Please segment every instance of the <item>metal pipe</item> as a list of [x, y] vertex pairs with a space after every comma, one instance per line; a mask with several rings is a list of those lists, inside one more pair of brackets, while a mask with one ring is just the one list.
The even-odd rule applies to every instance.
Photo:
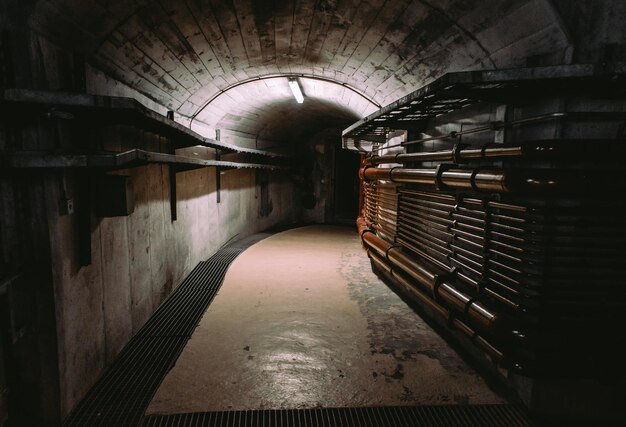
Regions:
[[[408, 241], [401, 236], [398, 236], [397, 242], [422, 258], [444, 270], [451, 268], [448, 265], [430, 255]], [[520, 308], [519, 304], [485, 287], [482, 291], [509, 307], [517, 310]], [[457, 270], [456, 275], [458, 279], [477, 290], [479, 289], [479, 282], [471, 278], [462, 272]]]
[[[359, 175], [363, 180], [382, 180], [400, 183], [422, 184], [435, 186], [439, 183], [452, 188], [476, 189], [486, 191], [509, 192], [510, 190], [506, 183], [506, 176], [504, 172], [495, 170], [477, 170], [450, 169], [444, 170], [435, 169], [375, 168], [366, 166], [360, 170]], [[544, 182], [536, 180], [534, 185], [540, 185]]]
[[[454, 240], [452, 237], [449, 241], [445, 241], [423, 231], [415, 231], [408, 227], [400, 224], [398, 228], [398, 236], [402, 236], [420, 245], [425, 246], [438, 253], [441, 259], [451, 261], [455, 258], [459, 258], [455, 261], [463, 264], [461, 266], [475, 272], [479, 277], [486, 272], [490, 272], [499, 276], [513, 283], [519, 283], [520, 279], [529, 282], [537, 281], [542, 276], [543, 271], [537, 271], [534, 267], [528, 270], [528, 265], [522, 264], [517, 267], [509, 265], [501, 261], [496, 261], [485, 255], [482, 250], [478, 253], [474, 253], [459, 246], [452, 243]], [[521, 277], [515, 280], [514, 276]]]
[[382, 257], [372, 251], [367, 250], [368, 255], [377, 268], [393, 283], [397, 285], [406, 293], [427, 307], [436, 314], [447, 320], [450, 327], [461, 332], [471, 339], [474, 343], [489, 355], [495, 363], [502, 363], [504, 359], [503, 353], [476, 332], [476, 331], [454, 315], [452, 311], [445, 308], [430, 297], [429, 295], [412, 285], [411, 281], [402, 272], [397, 269], [393, 268], [393, 264], [389, 263]]
[[[415, 252], [416, 249], [420, 251], [419, 255], [423, 257], [423, 255], [430, 257], [431, 256], [418, 249], [418, 245], [428, 251], [432, 251], [440, 259], [434, 258], [443, 268], [450, 269], [451, 265], [445, 263], [445, 261], [449, 262], [473, 274], [477, 277], [482, 279], [484, 283], [492, 283], [506, 292], [509, 296], [502, 295], [502, 293], [494, 292], [493, 296], [510, 306], [517, 309], [520, 306], [509, 299], [512, 297], [520, 297], [520, 292], [510, 287], [495, 281], [489, 276], [483, 277], [483, 272], [478, 270], [474, 267], [470, 267], [467, 263], [453, 257], [454, 252], [445, 250], [448, 253], [442, 253], [439, 249], [431, 247], [424, 239], [416, 238], [407, 235], [401, 231], [398, 236], [398, 242]], [[478, 281], [470, 278], [463, 273], [457, 272], [457, 277], [462, 279], [466, 283], [478, 290]]]
[[366, 164], [372, 165], [397, 163], [401, 164], [430, 161], [453, 161], [457, 163], [477, 159], [484, 159], [516, 157], [521, 157], [537, 159], [546, 158], [557, 158], [570, 157], [574, 155], [586, 157], [590, 155], [605, 156], [613, 151], [597, 150], [598, 146], [605, 148], [609, 145], [617, 153], [618, 148], [614, 140], [546, 140], [544, 141], [528, 141], [516, 146], [501, 146], [491, 143], [478, 148], [472, 147], [465, 147], [461, 144], [457, 144], [454, 148], [429, 152], [401, 153], [391, 155], [373, 156], [366, 158]]
[[483, 328], [488, 329], [493, 329], [498, 320], [496, 314], [491, 312], [479, 302], [461, 292], [451, 284], [443, 280], [443, 276], [438, 275], [422, 265], [418, 264], [398, 247], [385, 241], [373, 233], [364, 229], [364, 222], [359, 222], [362, 240], [366, 247], [372, 249], [384, 258], [393, 266], [397, 266], [412, 278], [431, 291], [435, 299], [439, 298], [456, 310], [465, 314]]
[[449, 205], [456, 206], [472, 205], [484, 210], [484, 208], [489, 208], [505, 210], [522, 213], [534, 213], [533, 209], [526, 206], [523, 206], [508, 204], [463, 196], [453, 196], [445, 194], [428, 192], [409, 188], [398, 188], [398, 194], [407, 194], [412, 196], [425, 197], [438, 200], [442, 202], [449, 202]]

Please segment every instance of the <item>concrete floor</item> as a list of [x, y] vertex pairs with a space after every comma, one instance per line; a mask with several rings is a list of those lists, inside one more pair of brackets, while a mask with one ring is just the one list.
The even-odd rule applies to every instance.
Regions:
[[366, 254], [361, 248], [357, 234], [352, 229], [326, 226], [309, 226], [276, 234], [254, 245], [235, 260], [218, 295], [205, 314], [176, 364], [162, 383], [148, 409], [147, 414], [162, 414], [226, 410], [360, 406], [504, 403], [504, 399], [491, 390], [480, 376], [470, 367], [416, 314], [372, 273]]

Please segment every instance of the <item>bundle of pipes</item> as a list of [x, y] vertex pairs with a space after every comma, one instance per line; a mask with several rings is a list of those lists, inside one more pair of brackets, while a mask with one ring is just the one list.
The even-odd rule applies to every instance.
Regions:
[[[545, 209], [532, 209], [500, 203], [483, 203], [479, 200], [404, 189], [400, 189], [397, 241], [407, 247], [419, 247], [441, 262], [460, 269], [467, 274], [459, 277], [466, 283], [477, 290], [479, 282], [487, 296], [509, 308], [525, 312], [539, 305], [536, 299], [541, 298], [544, 304], [556, 304], [566, 293], [569, 302], [576, 300], [580, 305], [590, 304], [589, 295], [619, 284], [620, 276], [610, 266], [626, 256], [625, 237], [614, 220], [590, 210], [583, 218], [579, 209], [578, 217], [568, 219], [565, 212], [551, 212]], [[547, 241], [552, 252], [548, 257], [545, 252]], [[585, 286], [593, 278], [596, 284], [593, 288]], [[575, 295], [571, 292], [577, 284], [581, 284]], [[544, 298], [549, 289], [550, 299]]]
[[[622, 318], [626, 310], [626, 275], [622, 265], [626, 255], [626, 200], [621, 195], [626, 188], [624, 122], [626, 110], [623, 94], [615, 85], [609, 92], [586, 91], [577, 86], [544, 91], [521, 79], [510, 86], [482, 84], [472, 88], [459, 84], [451, 97], [452, 85], [443, 85], [436, 94], [425, 91], [400, 100], [349, 131], [366, 139], [376, 129], [372, 150], [362, 160], [359, 172], [365, 194], [359, 224], [364, 245], [376, 270], [426, 307], [445, 317], [449, 326], [481, 337], [480, 346], [490, 354], [499, 353], [503, 365], [530, 376], [576, 375], [580, 378], [608, 374], [602, 371], [603, 360], [611, 353], [626, 357], [611, 346], [616, 339], [626, 344]], [[507, 91], [519, 84], [527, 84], [528, 91]], [[482, 89], [495, 92], [483, 98], [477, 95]], [[436, 95], [446, 100], [434, 102]]]
[[522, 193], [526, 194], [541, 193], [577, 193], [584, 192], [589, 193], [600, 190], [612, 185], [626, 186], [626, 177], [621, 171], [607, 170], [587, 170], [521, 169], [501, 170], [494, 168], [487, 169], [483, 168], [463, 169], [451, 164], [440, 164], [437, 168], [431, 169], [426, 168], [414, 169], [398, 167], [390, 168], [379, 168], [368, 166], [360, 169], [359, 175], [364, 181], [380, 180], [398, 183], [419, 184], [433, 186], [439, 189], [472, 189], [476, 191], [506, 193]]
[[[409, 294], [448, 319], [448, 325], [470, 334], [474, 342], [504, 365], [536, 376], [548, 364], [568, 365], [561, 361], [564, 353], [574, 351], [573, 344], [584, 335], [589, 342], [613, 331], [607, 327], [607, 305], [626, 311], [626, 284], [623, 275], [613, 267], [626, 257], [626, 230], [618, 212], [626, 208], [625, 202], [600, 197], [602, 188], [624, 188], [623, 170], [614, 166], [602, 168], [571, 167], [565, 170], [540, 168], [529, 169], [486, 166], [465, 169], [453, 164], [440, 164], [434, 168], [375, 167], [384, 164], [452, 161], [456, 163], [508, 158], [548, 159], [557, 156], [579, 158], [589, 147], [590, 139], [566, 146], [564, 141], [527, 143], [512, 147], [492, 147], [470, 148], [458, 145], [450, 150], [398, 154], [369, 157], [359, 172], [363, 183], [365, 200], [360, 225], [363, 244], [377, 269]], [[614, 141], [599, 140], [608, 147], [603, 153], [619, 152]], [[594, 346], [578, 354], [581, 359], [591, 359]], [[472, 197], [461, 194], [459, 189], [472, 193]]]
[[516, 146], [502, 146], [502, 144], [486, 144], [479, 148], [473, 147], [468, 144], [456, 143], [452, 149], [429, 152], [405, 153], [400, 153], [389, 155], [373, 155], [366, 158], [366, 163], [370, 165], [389, 164], [403, 164], [430, 161], [450, 161], [456, 163], [462, 163], [474, 160], [489, 159], [519, 158], [523, 157], [531, 159], [570, 158], [599, 158], [616, 155], [624, 155], [626, 148], [623, 144], [615, 144], [615, 140], [598, 139], [596, 140], [558, 140], [526, 141]]
[[375, 183], [364, 183], [364, 206], [363, 215], [369, 227], [386, 236], [392, 240], [395, 239], [397, 231], [397, 193], [395, 185], [383, 185]]
[[[357, 224], [360, 236], [369, 256], [379, 269], [403, 288], [407, 292], [425, 304], [436, 313], [444, 318], [450, 326], [470, 337], [472, 341], [490, 355], [496, 363], [501, 363], [504, 359], [502, 351], [493, 346], [486, 338], [478, 333], [476, 328], [467, 324], [473, 322], [479, 328], [488, 333], [497, 329], [499, 321], [498, 317], [489, 311], [478, 302], [459, 291], [451, 284], [445, 281], [446, 275], [432, 271], [427, 267], [419, 264], [403, 253], [399, 247], [390, 244], [376, 235], [368, 226], [364, 218], [358, 217]], [[415, 281], [421, 285], [422, 289], [414, 286]]]

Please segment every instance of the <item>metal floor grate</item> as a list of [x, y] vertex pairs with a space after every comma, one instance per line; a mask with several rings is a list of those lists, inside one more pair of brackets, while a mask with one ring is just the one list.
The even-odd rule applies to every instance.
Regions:
[[115, 361], [92, 388], [65, 421], [65, 426], [135, 426], [139, 425], [146, 409], [162, 380], [174, 364], [206, 310], [220, 288], [228, 268], [235, 258], [251, 245], [271, 235], [267, 233], [260, 233], [223, 248], [206, 261], [199, 263], [185, 279], [160, 306], [137, 334], [125, 347]]
[[528, 427], [533, 425], [523, 408], [513, 405], [500, 404], [496, 405], [463, 405], [380, 407], [358, 408], [326, 408], [283, 410], [257, 410], [158, 415], [146, 416], [143, 427], [165, 427], [169, 426], [186, 427], [254, 427], [259, 426], [270, 427], [406, 427]]

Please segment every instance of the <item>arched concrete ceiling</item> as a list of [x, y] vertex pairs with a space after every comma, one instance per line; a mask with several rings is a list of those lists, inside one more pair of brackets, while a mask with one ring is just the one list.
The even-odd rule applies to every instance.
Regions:
[[316, 127], [345, 125], [355, 121], [359, 118], [376, 111], [379, 107], [374, 101], [356, 91], [336, 83], [317, 78], [298, 76], [297, 80], [305, 97], [305, 101], [302, 105], [297, 103], [289, 87], [288, 77], [274, 76], [245, 82], [237, 85], [208, 100], [194, 118], [190, 126], [193, 130], [196, 121], [214, 126], [218, 129], [235, 130], [244, 136], [262, 139], [292, 139], [311, 132]]
[[[317, 116], [322, 105], [328, 106], [328, 116], [340, 111], [350, 111], [358, 117], [371, 111], [373, 104], [364, 101], [368, 97], [378, 104], [386, 105], [448, 71], [525, 65], [526, 57], [564, 51], [570, 42], [549, 0], [256, 0], [136, 0], [112, 1], [90, 0], [38, 0], [30, 21], [33, 29], [85, 54], [91, 63], [117, 79], [131, 86], [182, 116], [212, 127], [268, 134], [268, 129], [282, 127], [276, 123], [250, 123], [261, 120], [281, 120], [284, 114], [271, 114], [272, 107], [287, 109], [286, 81], [266, 79], [241, 85], [237, 83], [260, 77], [293, 73], [324, 78], [339, 84], [310, 83], [325, 88], [310, 98], [315, 107], [291, 106], [300, 109], [302, 117], [292, 117], [292, 126]], [[362, 93], [366, 98], [346, 89], [342, 84]]]

